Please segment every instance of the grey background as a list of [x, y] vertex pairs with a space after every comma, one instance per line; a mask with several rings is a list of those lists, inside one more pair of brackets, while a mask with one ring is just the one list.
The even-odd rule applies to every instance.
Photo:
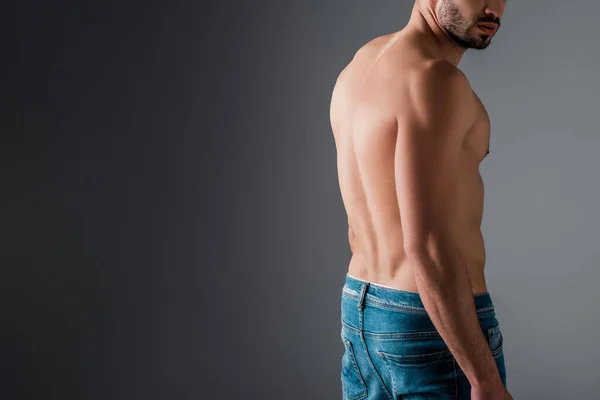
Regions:
[[[2, 324], [0, 331], [0, 397], [4, 399], [340, 399], [339, 364], [343, 349], [339, 336], [339, 302], [349, 254], [346, 219], [338, 187], [334, 144], [328, 121], [329, 98], [336, 76], [358, 47], [373, 37], [400, 29], [407, 22], [413, 1], [307, 1], [197, 2], [37, 1], [23, 0], [2, 16], [3, 47], [0, 164], [0, 283]], [[488, 252], [487, 280], [503, 328], [509, 387], [516, 399], [598, 399], [600, 371], [598, 268], [600, 219], [597, 209], [600, 160], [597, 122], [599, 89], [596, 17], [600, 9], [596, 1], [545, 2], [509, 1], [501, 30], [487, 51], [467, 53], [461, 65], [492, 117], [491, 153], [481, 166], [486, 192], [483, 230]]]

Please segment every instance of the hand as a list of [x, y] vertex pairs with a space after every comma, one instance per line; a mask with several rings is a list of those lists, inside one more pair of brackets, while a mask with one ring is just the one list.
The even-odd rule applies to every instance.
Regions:
[[471, 389], [471, 400], [512, 400], [514, 399], [503, 385], [498, 387], [479, 387]]

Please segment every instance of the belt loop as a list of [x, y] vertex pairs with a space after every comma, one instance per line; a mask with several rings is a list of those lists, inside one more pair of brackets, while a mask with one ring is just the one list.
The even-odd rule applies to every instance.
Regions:
[[358, 309], [361, 310], [364, 308], [364, 304], [366, 295], [366, 292], [368, 288], [370, 283], [369, 282], [365, 282], [361, 289], [359, 302], [358, 303]]

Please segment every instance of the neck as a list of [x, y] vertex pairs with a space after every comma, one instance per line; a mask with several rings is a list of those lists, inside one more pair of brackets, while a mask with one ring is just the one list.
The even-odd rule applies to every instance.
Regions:
[[457, 45], [450, 37], [444, 28], [442, 28], [436, 16], [434, 6], [432, 2], [426, 2], [416, 1], [412, 11], [411, 17], [405, 29], [415, 32], [422, 36], [427, 43], [432, 47], [439, 57], [444, 59], [457, 67], [467, 49]]

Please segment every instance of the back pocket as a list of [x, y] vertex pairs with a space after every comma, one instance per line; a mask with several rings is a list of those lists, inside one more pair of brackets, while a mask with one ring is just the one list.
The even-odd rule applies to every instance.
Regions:
[[494, 358], [498, 358], [503, 352], [503, 336], [498, 323], [489, 328], [488, 329], [488, 342], [491, 351]]
[[505, 387], [507, 378], [505, 360], [503, 349], [504, 345], [502, 332], [498, 323], [497, 323], [491, 327], [487, 329], [487, 337], [491, 352], [495, 360], [495, 361], [502, 381]]
[[428, 399], [445, 399], [451, 397], [456, 391], [455, 381], [456, 376], [452, 354], [437, 333], [429, 339], [419, 339], [408, 341], [400, 341], [391, 346], [391, 343], [386, 343], [385, 347], [398, 347], [394, 352], [382, 350], [377, 352], [390, 373], [394, 395], [402, 398], [410, 396], [421, 396]]
[[341, 363], [342, 365], [341, 376], [342, 388], [344, 395], [344, 400], [356, 400], [365, 399], [367, 396], [367, 388], [359, 369], [356, 359], [352, 343], [347, 339], [342, 336], [342, 340], [345, 347], [345, 351], [342, 357]]

